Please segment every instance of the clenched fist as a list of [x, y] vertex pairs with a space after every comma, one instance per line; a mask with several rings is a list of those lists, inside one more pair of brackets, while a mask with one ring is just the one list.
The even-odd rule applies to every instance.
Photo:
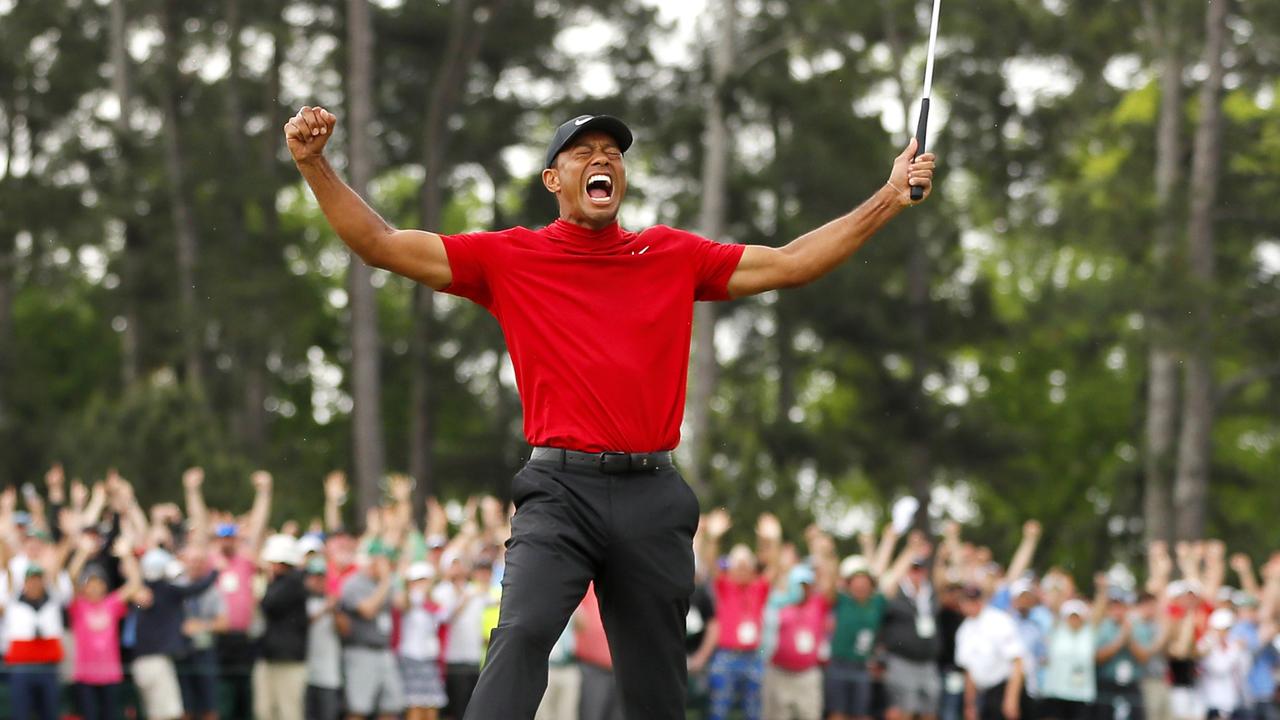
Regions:
[[338, 117], [323, 108], [303, 106], [298, 113], [285, 124], [284, 129], [287, 146], [295, 162], [300, 162], [322, 156], [325, 145], [332, 136]]

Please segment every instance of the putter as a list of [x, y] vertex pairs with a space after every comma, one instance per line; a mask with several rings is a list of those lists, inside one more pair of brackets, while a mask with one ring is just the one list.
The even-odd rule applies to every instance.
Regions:
[[[934, 67], [934, 62], [941, 0], [934, 0], [929, 41], [928, 46], [925, 79], [916, 136], [918, 142], [916, 152], [916, 156], [925, 152], [927, 128]], [[913, 185], [910, 189], [910, 196], [913, 201], [918, 201], [924, 198], [924, 188]]]

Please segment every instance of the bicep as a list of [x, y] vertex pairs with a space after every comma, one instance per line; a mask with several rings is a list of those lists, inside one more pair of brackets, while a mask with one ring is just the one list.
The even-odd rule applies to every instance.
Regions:
[[792, 257], [781, 248], [756, 245], [748, 245], [744, 249], [740, 260], [728, 283], [728, 293], [733, 299], [757, 294], [771, 290], [789, 287], [799, 284], [795, 277], [796, 268]]
[[443, 240], [435, 233], [417, 230], [395, 230], [384, 236], [369, 259], [370, 264], [416, 281], [438, 290], [445, 288], [452, 282], [452, 275]]

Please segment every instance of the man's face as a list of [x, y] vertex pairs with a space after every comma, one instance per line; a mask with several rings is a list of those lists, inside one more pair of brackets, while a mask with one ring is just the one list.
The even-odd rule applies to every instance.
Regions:
[[43, 598], [45, 593], [45, 586], [43, 574], [33, 574], [26, 577], [23, 584], [23, 594], [32, 598]]
[[604, 132], [592, 131], [581, 134], [557, 156], [554, 167], [543, 171], [544, 186], [557, 196], [561, 219], [592, 229], [601, 229], [615, 222], [626, 188], [626, 177], [622, 151], [613, 137]]
[[870, 597], [874, 589], [874, 587], [870, 577], [864, 573], [859, 573], [850, 578], [849, 587], [852, 596], [861, 602]]
[[982, 599], [978, 598], [974, 598], [964, 597], [960, 603], [961, 611], [966, 617], [973, 618], [978, 616], [981, 612], [984, 606]]
[[1122, 623], [1128, 613], [1129, 606], [1123, 602], [1118, 600], [1111, 600], [1108, 605], [1107, 610], [1109, 616], [1111, 620], [1117, 623]]
[[316, 573], [308, 573], [305, 579], [306, 585], [309, 592], [314, 595], [323, 595], [325, 592], [325, 575]]
[[1015, 597], [1013, 603], [1016, 610], [1023, 614], [1029, 613], [1033, 609], [1039, 604], [1039, 599], [1037, 594], [1033, 591], [1027, 591], [1019, 594]]

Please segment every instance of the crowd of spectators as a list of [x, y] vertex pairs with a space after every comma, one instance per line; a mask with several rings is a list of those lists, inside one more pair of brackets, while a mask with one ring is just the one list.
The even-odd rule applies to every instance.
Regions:
[[[270, 528], [273, 482], [265, 471], [252, 474], [254, 501], [243, 515], [206, 506], [203, 470], [192, 467], [181, 479], [185, 502], [140, 507], [129, 482], [115, 473], [92, 485], [70, 482], [55, 465], [43, 485], [0, 490], [0, 720], [87, 718], [330, 720], [345, 718], [460, 719], [470, 699], [498, 616], [504, 555], [513, 509], [493, 497], [470, 498], [453, 520], [432, 497], [416, 522], [411, 479], [391, 476], [382, 505], [368, 512], [358, 535], [341, 521], [348, 486], [339, 472], [324, 479], [324, 518]], [[1098, 574], [1086, 595], [1063, 568], [1032, 569], [1042, 528], [1031, 520], [1013, 557], [1003, 566], [951, 522], [935, 540], [898, 522], [858, 539], [858, 552], [841, 558], [835, 539], [815, 526], [796, 530], [794, 544], [771, 513], [754, 519], [754, 542], [722, 547], [734, 520], [718, 508], [702, 517], [694, 543], [697, 573], [687, 619], [690, 718], [713, 720], [1144, 720], [1280, 720], [1275, 703], [1280, 557], [1268, 559], [1257, 578], [1252, 561], [1214, 541], [1150, 546], [1141, 585], [1126, 573]], [[595, 595], [590, 589], [549, 654], [548, 686], [537, 720], [621, 720], [607, 639]]]

